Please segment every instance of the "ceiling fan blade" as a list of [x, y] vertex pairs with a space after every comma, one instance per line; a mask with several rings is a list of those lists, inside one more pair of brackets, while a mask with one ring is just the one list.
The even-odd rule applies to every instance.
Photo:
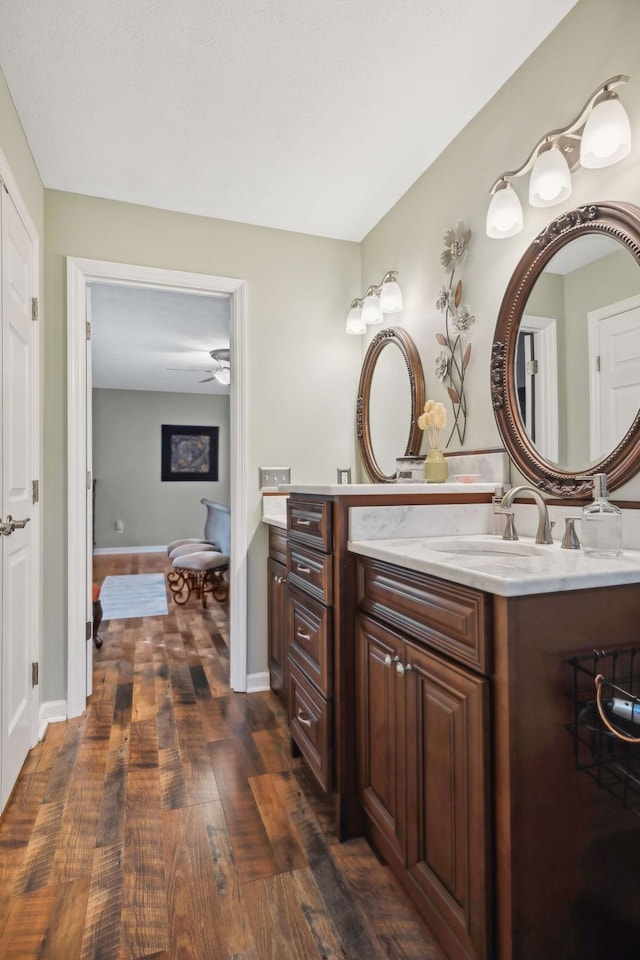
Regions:
[[200, 381], [197, 382], [201, 383], [205, 383], [213, 381], [216, 378], [212, 376], [213, 377], [210, 377]]
[[213, 373], [215, 369], [211, 368], [164, 368], [169, 371], [186, 372], [200, 372]]

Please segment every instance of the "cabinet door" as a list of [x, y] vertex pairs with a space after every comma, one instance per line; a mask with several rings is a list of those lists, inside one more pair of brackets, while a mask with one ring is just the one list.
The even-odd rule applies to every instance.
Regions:
[[411, 669], [404, 674], [406, 706], [407, 757], [407, 869], [416, 889], [426, 919], [452, 959], [489, 957], [491, 921], [488, 899], [491, 886], [489, 847], [490, 834], [489, 813], [488, 685], [486, 680], [441, 659], [407, 641], [405, 648], [406, 663]]
[[286, 623], [286, 568], [284, 564], [270, 557], [268, 561], [268, 615], [269, 619], [268, 634], [268, 657], [271, 689], [282, 697], [286, 694], [286, 682], [284, 673], [286, 660], [285, 633]]
[[397, 694], [402, 693], [401, 679], [396, 673], [396, 664], [402, 658], [404, 643], [400, 637], [374, 621], [362, 616], [358, 618], [357, 641], [358, 645], [357, 666], [358, 698], [359, 790], [367, 820], [371, 839], [387, 859], [403, 864], [405, 855], [404, 809], [405, 801], [404, 723], [404, 704]]

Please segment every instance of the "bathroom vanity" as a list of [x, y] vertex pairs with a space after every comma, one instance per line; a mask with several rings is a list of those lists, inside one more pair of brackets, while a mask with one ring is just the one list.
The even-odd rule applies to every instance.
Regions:
[[637, 880], [640, 826], [636, 817], [574, 768], [572, 739], [566, 729], [572, 718], [570, 656], [596, 648], [622, 647], [637, 643], [640, 620], [640, 554], [627, 552], [626, 561], [596, 561], [561, 551], [558, 543], [543, 549], [523, 542], [521, 556], [510, 557], [495, 537], [465, 538], [459, 555], [441, 539], [433, 551], [425, 539], [352, 543], [358, 555], [357, 682], [358, 779], [367, 836], [391, 866], [450, 958], [485, 958], [489, 960], [600, 960], [605, 956], [634, 956], [640, 937]]
[[[333, 796], [336, 832], [341, 840], [362, 834], [362, 814], [356, 786], [355, 621], [357, 603], [356, 556], [348, 551], [349, 509], [355, 506], [374, 509], [383, 506], [401, 508], [452, 503], [490, 512], [496, 484], [478, 484], [472, 490], [463, 484], [439, 485], [437, 493], [424, 484], [360, 484], [281, 487], [287, 494], [286, 569], [286, 595], [284, 621], [280, 612], [282, 568], [278, 534], [270, 527], [269, 586], [270, 593], [269, 640], [270, 673], [275, 690], [283, 682], [288, 703], [290, 731], [295, 750], [301, 752], [322, 790]], [[282, 657], [285, 677], [280, 681], [276, 663]]]

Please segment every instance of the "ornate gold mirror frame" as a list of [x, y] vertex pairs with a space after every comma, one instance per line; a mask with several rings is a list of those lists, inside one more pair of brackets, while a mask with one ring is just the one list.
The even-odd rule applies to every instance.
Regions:
[[609, 489], [617, 488], [634, 476], [640, 468], [640, 410], [626, 433], [611, 452], [598, 462], [572, 472], [567, 471], [541, 457], [524, 428], [520, 414], [516, 388], [515, 363], [519, 328], [530, 293], [544, 267], [558, 251], [578, 237], [590, 233], [600, 233], [616, 240], [626, 248], [640, 268], [640, 208], [628, 203], [603, 202], [585, 206], [566, 212], [553, 221], [542, 231], [525, 252], [514, 272], [506, 290], [499, 313], [492, 348], [490, 373], [492, 402], [499, 431], [511, 459], [522, 474], [544, 491], [559, 497], [583, 496], [592, 492], [592, 476], [597, 473], [607, 473]]
[[373, 376], [379, 356], [386, 347], [394, 344], [400, 351], [406, 364], [409, 381], [411, 400], [406, 448], [401, 452], [406, 456], [418, 456], [422, 440], [422, 433], [417, 423], [417, 414], [422, 412], [425, 402], [425, 386], [423, 370], [417, 349], [411, 337], [403, 328], [391, 327], [381, 330], [371, 341], [364, 359], [358, 389], [356, 420], [357, 436], [364, 468], [371, 482], [392, 482], [395, 478], [395, 474], [387, 475], [380, 469], [372, 445], [370, 415], [370, 395]]

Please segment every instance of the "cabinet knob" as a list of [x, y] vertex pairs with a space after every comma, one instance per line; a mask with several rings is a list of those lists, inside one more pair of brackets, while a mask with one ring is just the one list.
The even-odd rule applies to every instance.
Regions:
[[274, 582], [278, 583], [276, 584], [281, 584], [285, 581], [285, 577], [282, 577], [284, 576], [278, 574], [274, 574], [273, 577]]
[[393, 663], [397, 663], [399, 661], [399, 657], [394, 655], [393, 659], [390, 654], [386, 654], [384, 658], [384, 664], [386, 668], [391, 667]]
[[398, 662], [396, 666], [396, 671], [400, 676], [404, 676], [408, 672], [412, 670], [413, 668], [411, 664], [404, 664]]
[[299, 707], [296, 717], [299, 723], [305, 726], [310, 728], [312, 726], [312, 722], [310, 718], [304, 714], [302, 710]]

